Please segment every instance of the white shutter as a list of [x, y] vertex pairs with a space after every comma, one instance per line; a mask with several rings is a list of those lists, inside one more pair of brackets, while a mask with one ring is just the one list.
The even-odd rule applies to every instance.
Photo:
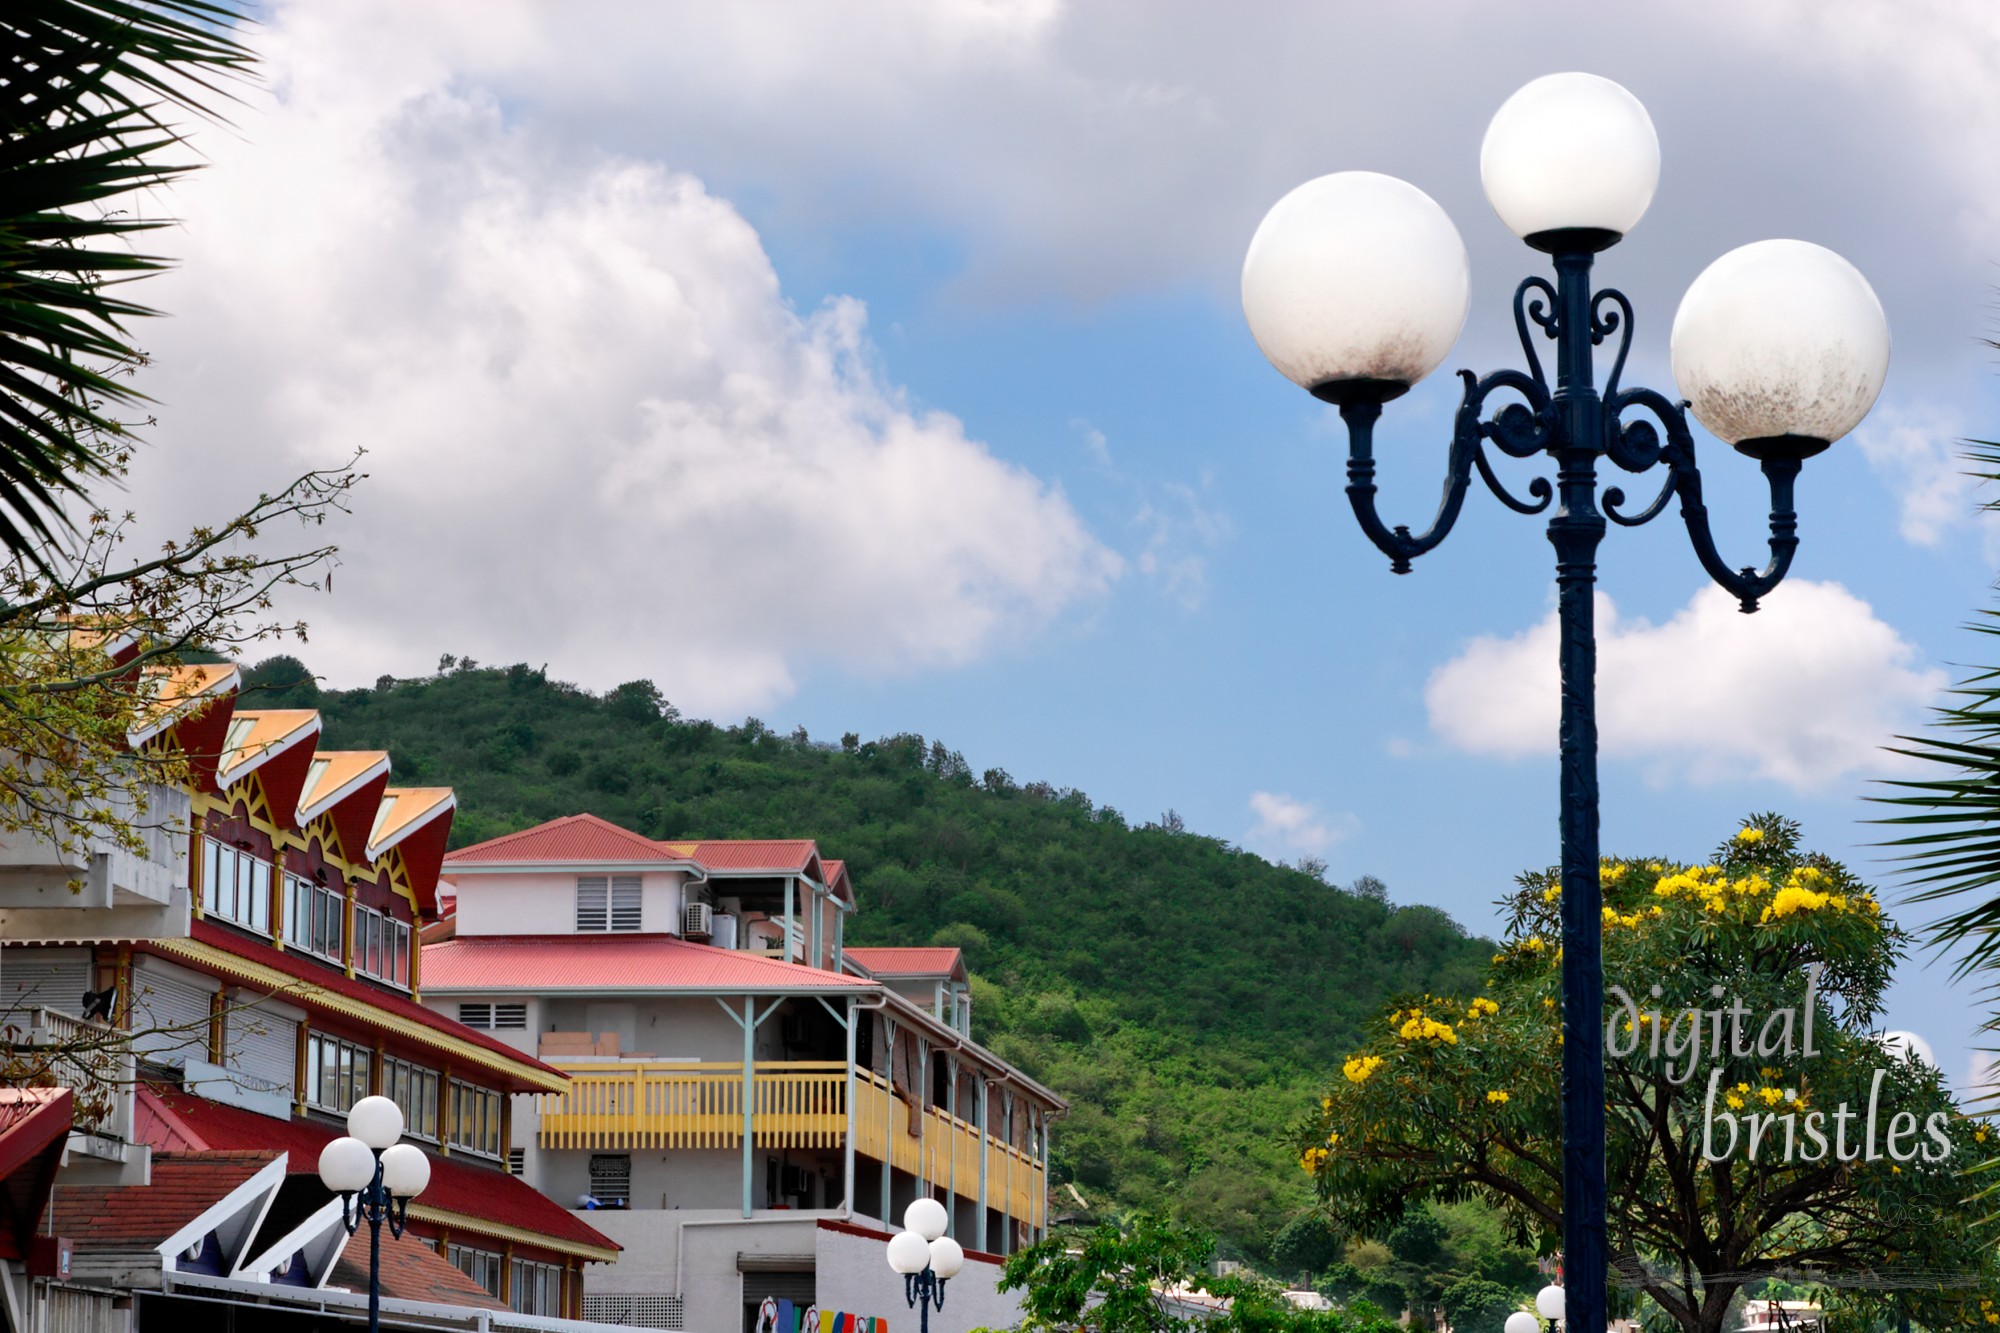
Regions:
[[188, 1057], [205, 1058], [213, 987], [205, 987], [178, 975], [141, 967], [134, 970], [133, 1005], [134, 1050], [157, 1063], [179, 1067]]
[[39, 1006], [74, 1015], [81, 1014], [83, 993], [91, 989], [94, 976], [91, 951], [84, 949], [9, 949], [0, 950], [0, 998], [9, 1022], [25, 1026], [24, 1010]]
[[242, 1075], [245, 1083], [259, 1090], [290, 1094], [295, 1075], [298, 1023], [265, 1011], [254, 1003], [231, 1008], [226, 1017], [226, 1067]]
[[610, 930], [617, 932], [639, 932], [642, 927], [642, 892], [640, 878], [634, 877], [613, 877], [610, 882]]
[[604, 932], [609, 924], [607, 881], [602, 877], [582, 877], [577, 880], [576, 894], [575, 929], [579, 932]]

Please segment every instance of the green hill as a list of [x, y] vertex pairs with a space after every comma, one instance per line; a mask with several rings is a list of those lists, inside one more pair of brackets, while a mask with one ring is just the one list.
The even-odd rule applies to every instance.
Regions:
[[1374, 880], [1346, 889], [1180, 828], [1177, 818], [1138, 826], [1079, 791], [972, 769], [958, 753], [914, 734], [834, 743], [775, 733], [753, 718], [735, 727], [682, 718], [644, 681], [596, 696], [523, 666], [488, 670], [449, 660], [439, 676], [322, 693], [296, 659], [277, 657], [245, 673], [248, 704], [319, 707], [329, 747], [388, 749], [397, 782], [453, 785], [460, 799], [454, 841], [461, 845], [583, 810], [655, 837], [809, 837], [849, 863], [862, 905], [847, 936], [852, 944], [941, 942], [963, 946], [975, 975], [975, 1036], [1075, 1103], [1055, 1137], [1055, 1179], [1074, 1183], [1095, 1211], [1169, 1203], [1254, 1258], [1308, 1195], [1282, 1133], [1358, 1039], [1357, 1025], [1397, 991], [1468, 991], [1491, 948], [1432, 907], [1394, 905]]

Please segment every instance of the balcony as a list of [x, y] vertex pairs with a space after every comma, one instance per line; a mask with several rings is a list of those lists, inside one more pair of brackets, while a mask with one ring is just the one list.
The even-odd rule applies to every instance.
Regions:
[[187, 792], [148, 783], [148, 807], [142, 815], [115, 791], [110, 801], [113, 817], [138, 826], [145, 845], [141, 854], [106, 837], [89, 838], [84, 845], [66, 848], [35, 838], [17, 835], [0, 848], [0, 938], [9, 943], [182, 937], [188, 933], [188, 831], [192, 806]]
[[6, 1081], [17, 1084], [66, 1086], [74, 1092], [74, 1122], [69, 1151], [121, 1165], [135, 1158], [132, 1143], [136, 1062], [125, 1034], [109, 1025], [41, 1007], [16, 1010], [0, 1030], [0, 1054], [4, 1055]]
[[[545, 1149], [734, 1149], [742, 1146], [744, 1081], [740, 1063], [575, 1060], [561, 1063], [572, 1082], [566, 1091], [541, 1097], [538, 1145]], [[909, 1134], [910, 1105], [876, 1074], [858, 1070], [855, 1076], [855, 1153], [945, 1186], [964, 1198], [977, 1198], [982, 1151], [986, 1161], [988, 1205], [1031, 1224], [1041, 1224], [1046, 1193], [1044, 1170], [1031, 1154], [984, 1136], [978, 1127], [939, 1108], [926, 1108], [920, 1119], [921, 1135]], [[759, 1061], [752, 1070], [751, 1134], [756, 1148], [842, 1148], [848, 1127], [845, 1062]]]

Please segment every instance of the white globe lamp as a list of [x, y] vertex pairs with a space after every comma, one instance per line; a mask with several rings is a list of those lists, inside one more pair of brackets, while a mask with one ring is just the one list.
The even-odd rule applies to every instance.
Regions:
[[348, 1114], [348, 1128], [350, 1135], [376, 1151], [383, 1151], [396, 1144], [402, 1136], [404, 1121], [402, 1112], [392, 1099], [382, 1096], [369, 1096], [358, 1100]]
[[429, 1183], [431, 1167], [427, 1156], [416, 1145], [400, 1143], [385, 1149], [381, 1157], [384, 1187], [393, 1195], [404, 1198], [412, 1198], [420, 1194]]
[[923, 1237], [914, 1231], [907, 1230], [892, 1236], [887, 1248], [887, 1260], [893, 1271], [907, 1276], [921, 1273], [930, 1261], [930, 1247]]
[[1536, 1308], [1543, 1318], [1549, 1320], [1559, 1320], [1565, 1318], [1566, 1300], [1564, 1289], [1560, 1286], [1551, 1284], [1541, 1289], [1535, 1299]]
[[929, 1247], [929, 1265], [939, 1280], [948, 1279], [957, 1275], [963, 1265], [965, 1257], [963, 1248], [951, 1237], [940, 1237], [931, 1241]]
[[1469, 265], [1461, 236], [1441, 207], [1415, 186], [1388, 175], [1356, 171], [1322, 176], [1297, 187], [1270, 209], [1250, 241], [1240, 284], [1245, 318], [1262, 352], [1281, 373], [1327, 402], [1384, 402], [1405, 392], [1442, 363], [1464, 327], [1469, 301]]
[[336, 1194], [351, 1194], [365, 1189], [372, 1183], [375, 1169], [375, 1157], [368, 1145], [357, 1138], [344, 1136], [331, 1141], [323, 1148], [319, 1159], [318, 1170], [321, 1180], [330, 1191]]
[[1487, 198], [1503, 222], [1526, 243], [1545, 251], [1599, 251], [1617, 242], [1639, 222], [1652, 200], [1659, 181], [1660, 153], [1657, 135], [1643, 104], [1620, 84], [1593, 74], [1570, 72], [1537, 78], [1513, 94], [1492, 118], [1481, 147], [1480, 171]]
[[916, 1233], [927, 1243], [935, 1240], [944, 1234], [948, 1223], [948, 1217], [944, 1206], [934, 1198], [925, 1197], [914, 1200], [907, 1208], [904, 1217], [904, 1226], [910, 1232]]
[[1503, 1326], [1504, 1333], [1542, 1333], [1542, 1323], [1532, 1314], [1525, 1311], [1517, 1311], [1508, 1315]]
[[1721, 256], [1696, 278], [1681, 301], [1670, 336], [1673, 378], [1697, 419], [1714, 435], [1753, 457], [1808, 457], [1850, 432], [1874, 405], [1886, 378], [1891, 350], [1889, 327], [1879, 300], [1864, 276], [1839, 254], [1807, 241], [1780, 239], [1746, 245]]

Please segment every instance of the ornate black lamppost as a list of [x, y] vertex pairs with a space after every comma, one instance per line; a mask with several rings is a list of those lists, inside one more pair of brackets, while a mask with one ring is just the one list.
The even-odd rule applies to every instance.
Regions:
[[351, 1236], [365, 1219], [371, 1230], [369, 1273], [369, 1333], [379, 1330], [380, 1276], [380, 1230], [386, 1221], [394, 1238], [403, 1235], [408, 1202], [427, 1186], [430, 1174], [429, 1160], [415, 1145], [400, 1143], [405, 1120], [398, 1106], [388, 1097], [370, 1096], [357, 1101], [348, 1116], [349, 1137], [335, 1139], [322, 1150], [318, 1170], [324, 1184], [341, 1198], [344, 1224]]
[[959, 1272], [964, 1262], [964, 1251], [956, 1241], [944, 1235], [949, 1218], [943, 1205], [933, 1198], [924, 1197], [914, 1200], [905, 1211], [904, 1230], [890, 1239], [886, 1258], [892, 1269], [905, 1277], [906, 1303], [920, 1313], [920, 1333], [928, 1333], [928, 1314], [932, 1308], [943, 1309], [945, 1283]]
[[[1631, 303], [1616, 289], [1591, 290], [1591, 263], [1640, 221], [1657, 187], [1660, 148], [1647, 112], [1625, 88], [1587, 73], [1545, 76], [1521, 89], [1494, 116], [1481, 149], [1481, 174], [1488, 200], [1510, 230], [1552, 258], [1556, 282], [1532, 275], [1516, 288], [1512, 310], [1528, 369], [1463, 375], [1441, 506], [1426, 531], [1386, 525], [1376, 511], [1372, 430], [1384, 406], [1441, 364], [1462, 329], [1470, 296], [1466, 251], [1450, 219], [1425, 193], [1398, 179], [1361, 171], [1324, 176], [1295, 189], [1268, 213], [1252, 241], [1241, 278], [1246, 316], [1259, 346], [1281, 372], [1339, 410], [1350, 435], [1347, 495], [1365, 533], [1402, 574], [1451, 531], [1474, 472], [1510, 510], [1532, 515], [1547, 511], [1559, 587], [1565, 1273], [1571, 1330], [1604, 1330], [1606, 1265], [1601, 925], [1593, 603], [1596, 550], [1610, 523], [1637, 527], [1676, 500], [1700, 564], [1748, 612], [1784, 578], [1798, 543], [1793, 491], [1802, 463], [1854, 428], [1873, 404], [1886, 374], [1890, 339], [1880, 303], [1862, 275], [1835, 253], [1795, 239], [1758, 242], [1721, 256], [1685, 294], [1671, 333], [1672, 367], [1683, 401], [1621, 383], [1633, 327]], [[1711, 536], [1686, 409], [1706, 428], [1760, 465], [1770, 487], [1770, 561], [1763, 570], [1727, 566]], [[1617, 485], [1597, 493], [1600, 458], [1631, 474], [1665, 469], [1657, 496], [1634, 511]], [[1523, 500], [1505, 488], [1492, 467], [1488, 447], [1517, 460], [1547, 454], [1556, 478], [1534, 477]], [[1615, 337], [1617, 350], [1600, 393], [1592, 349]], [[1556, 343], [1553, 390], [1535, 348], [1535, 330]], [[1503, 392], [1517, 398], [1486, 416], [1487, 398]]]

